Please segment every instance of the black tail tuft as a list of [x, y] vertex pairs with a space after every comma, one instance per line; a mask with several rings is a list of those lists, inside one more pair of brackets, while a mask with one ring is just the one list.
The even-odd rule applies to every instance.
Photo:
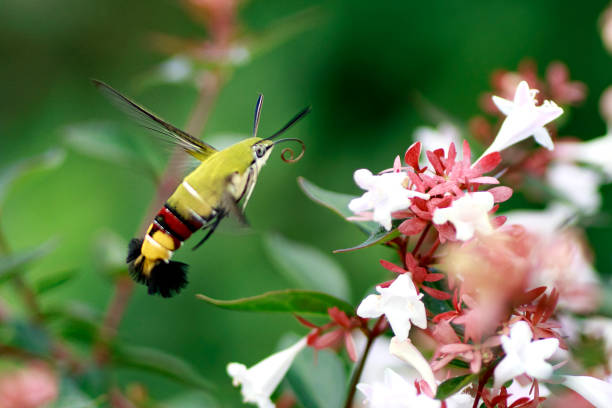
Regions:
[[142, 239], [135, 238], [130, 241], [128, 248], [128, 252], [126, 260], [126, 263], [130, 263], [140, 256], [141, 252], [141, 248], [143, 243], [143, 239]]
[[186, 275], [188, 265], [184, 263], [172, 261], [167, 262], [159, 261], [154, 267], [145, 282], [148, 287], [148, 294], [153, 295], [159, 293], [162, 297], [167, 298], [179, 293], [188, 283]]
[[[151, 295], [159, 294], [165, 298], [171, 297], [178, 293], [186, 286], [188, 282], [186, 277], [187, 273], [187, 265], [180, 262], [157, 260], [150, 260], [140, 256], [143, 239], [132, 239], [129, 245], [127, 259], [129, 273], [133, 280], [148, 287], [148, 293]], [[147, 275], [145, 272], [145, 268], [150, 271]]]

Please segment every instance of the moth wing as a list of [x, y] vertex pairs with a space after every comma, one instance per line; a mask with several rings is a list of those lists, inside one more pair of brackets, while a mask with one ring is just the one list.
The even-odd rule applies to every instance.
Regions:
[[217, 151], [214, 147], [210, 145], [182, 130], [168, 123], [134, 102], [119, 92], [103, 82], [96, 80], [92, 80], [93, 84], [99, 89], [101, 93], [111, 101], [118, 108], [147, 129], [167, 137], [172, 142], [178, 145], [195, 158], [201, 161], [205, 160]]

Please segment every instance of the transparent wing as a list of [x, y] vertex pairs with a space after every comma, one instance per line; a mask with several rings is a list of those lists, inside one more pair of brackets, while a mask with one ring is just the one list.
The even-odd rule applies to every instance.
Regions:
[[187, 152], [202, 161], [217, 151], [215, 148], [199, 139], [168, 123], [151, 113], [105, 83], [97, 80], [92, 80], [93, 84], [99, 89], [101, 93], [105, 96], [117, 107], [148, 130], [162, 135], [168, 138], [173, 142], [181, 147]]

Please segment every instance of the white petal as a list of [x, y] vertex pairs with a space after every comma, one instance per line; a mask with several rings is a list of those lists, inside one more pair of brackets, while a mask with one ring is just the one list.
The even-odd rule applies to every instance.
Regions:
[[474, 235], [475, 229], [473, 225], [465, 222], [456, 221], [452, 223], [454, 224], [456, 231], [456, 239], [463, 241], [470, 240]]
[[555, 338], [549, 338], [545, 339], [534, 341], [527, 346], [528, 352], [529, 355], [534, 357], [534, 358], [538, 357], [541, 359], [548, 359], [558, 350], [559, 346], [559, 340]]
[[428, 362], [415, 346], [412, 343], [409, 339], [402, 341], [395, 337], [392, 337], [390, 345], [389, 352], [399, 358], [411, 365], [416, 369], [429, 386], [434, 394], [437, 392], [437, 384], [432, 370]]
[[228, 374], [232, 377], [234, 386], [238, 386], [243, 382], [244, 376], [247, 371], [247, 369], [245, 365], [238, 363], [229, 363], [226, 370]]
[[370, 204], [370, 200], [367, 199], [367, 194], [369, 193], [366, 193], [361, 197], [353, 199], [350, 201], [348, 206], [351, 211], [355, 213], [360, 213], [371, 209], [372, 205]]
[[493, 208], [494, 204], [494, 196], [490, 192], [485, 191], [477, 192], [468, 194], [472, 201], [471, 205], [477, 205], [485, 211], [489, 211]]
[[588, 376], [563, 376], [564, 380], [563, 385], [578, 393], [597, 408], [609, 408], [612, 404], [612, 384], [606, 382], [596, 378]]
[[414, 311], [410, 318], [413, 323], [418, 327], [422, 329], [427, 329], [427, 324], [426, 311], [425, 306], [423, 302], [419, 300], [413, 300], [412, 304]]
[[241, 391], [244, 401], [256, 403], [261, 408], [266, 408], [274, 406], [270, 400], [271, 395], [284, 377], [298, 353], [306, 347], [306, 338], [303, 338], [292, 346], [286, 349], [273, 354], [246, 370], [243, 364], [233, 363], [228, 364], [227, 371], [230, 376], [232, 376], [234, 385], [241, 385]]
[[514, 107], [514, 103], [513, 102], [503, 98], [493, 95], [492, 99], [495, 105], [496, 105], [500, 112], [507, 116], [510, 115]]
[[525, 363], [525, 373], [534, 378], [539, 379], [548, 379], [552, 375], [553, 371], [552, 365], [542, 360], [527, 360]]
[[376, 318], [383, 314], [383, 312], [380, 303], [380, 295], [369, 295], [361, 302], [357, 309], [357, 315], [364, 318]]
[[385, 314], [393, 332], [399, 341], [407, 340], [411, 326], [410, 320], [410, 316], [406, 310], [400, 309], [386, 309]]
[[554, 145], [552, 140], [547, 129], [543, 127], [539, 127], [534, 130], [534, 138], [536, 142], [547, 149], [552, 151], [554, 149]]
[[529, 86], [527, 82], [523, 80], [518, 85], [515, 91], [514, 100], [514, 106], [528, 105], [533, 104], [533, 97], [530, 90]]
[[546, 101], [541, 105], [536, 107], [534, 98], [536, 90], [530, 90], [528, 84], [523, 80], [517, 87], [512, 105], [512, 109], [510, 109], [510, 102], [499, 98], [494, 98], [494, 100], [502, 112], [507, 113], [507, 116], [493, 142], [486, 150], [481, 158], [492, 152], [499, 152], [533, 135], [535, 136], [537, 142], [549, 149], [553, 148], [552, 141], [543, 126], [560, 116], [564, 111], [552, 101]]
[[521, 366], [520, 361], [516, 356], [511, 355], [507, 355], [496, 367], [494, 371], [495, 387], [499, 388], [504, 383], [509, 380], [523, 373], [523, 370]]
[[388, 288], [382, 288], [378, 291], [381, 293], [385, 293], [390, 295], [403, 296], [401, 297], [410, 296], [416, 296], [417, 292], [416, 288], [409, 273], [400, 274], [391, 284]]
[[435, 208], [432, 220], [434, 223], [439, 225], [448, 222], [454, 211], [449, 207], [445, 208]]
[[533, 334], [529, 324], [523, 321], [518, 321], [511, 326], [510, 331], [510, 338], [515, 347], [521, 347], [530, 343], [533, 337]]
[[388, 231], [391, 230], [392, 224], [392, 220], [390, 211], [386, 207], [378, 206], [374, 208], [373, 220], [377, 222], [382, 226]]
[[374, 177], [371, 171], [364, 169], [359, 169], [354, 172], [354, 180], [357, 185], [363, 189], [366, 190], [370, 189], [374, 181]]

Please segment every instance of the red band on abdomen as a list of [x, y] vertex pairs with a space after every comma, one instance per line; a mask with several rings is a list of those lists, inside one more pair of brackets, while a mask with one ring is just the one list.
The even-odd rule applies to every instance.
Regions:
[[160, 224], [170, 233], [182, 241], [184, 241], [189, 238], [192, 234], [192, 232], [187, 225], [186, 225], [169, 210], [164, 206], [158, 213], [156, 219], [161, 220]]

